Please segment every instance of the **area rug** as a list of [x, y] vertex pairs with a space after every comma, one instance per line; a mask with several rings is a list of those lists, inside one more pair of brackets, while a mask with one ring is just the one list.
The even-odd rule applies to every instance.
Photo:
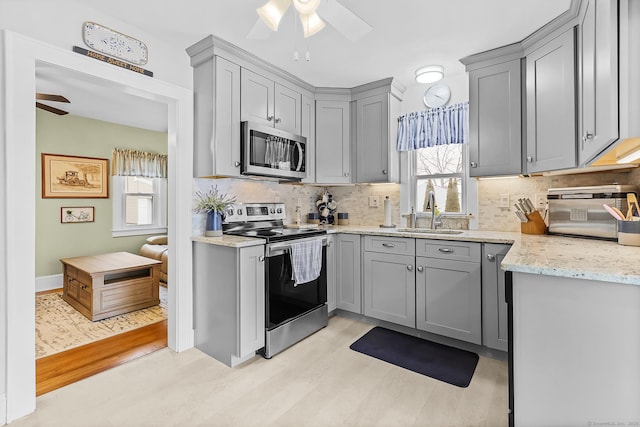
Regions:
[[167, 295], [167, 290], [164, 286], [160, 286], [160, 305], [151, 307], [93, 322], [88, 319], [62, 299], [62, 292], [50, 293], [36, 296], [36, 355], [37, 359], [135, 329], [165, 320], [168, 314]]
[[463, 350], [404, 334], [381, 327], [375, 327], [351, 345], [351, 349], [356, 351], [401, 367], [430, 377], [459, 387], [468, 387], [480, 357], [475, 353]]

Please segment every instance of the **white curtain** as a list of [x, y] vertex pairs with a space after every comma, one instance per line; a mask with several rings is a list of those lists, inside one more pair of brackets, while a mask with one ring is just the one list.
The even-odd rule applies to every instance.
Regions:
[[435, 108], [403, 115], [398, 118], [397, 151], [409, 151], [438, 145], [459, 144], [467, 143], [468, 137], [468, 127], [467, 123], [468, 109], [468, 102], [464, 102], [445, 107]]
[[137, 176], [155, 178], [167, 178], [167, 155], [133, 150], [116, 148], [113, 152], [112, 167], [112, 175], [129, 176]]

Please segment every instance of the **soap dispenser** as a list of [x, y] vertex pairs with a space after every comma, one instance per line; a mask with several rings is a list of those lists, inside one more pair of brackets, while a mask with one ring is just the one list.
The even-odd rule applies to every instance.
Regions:
[[407, 221], [408, 222], [407, 227], [410, 228], [415, 228], [416, 226], [416, 213], [414, 207], [411, 208], [411, 212], [408, 216]]

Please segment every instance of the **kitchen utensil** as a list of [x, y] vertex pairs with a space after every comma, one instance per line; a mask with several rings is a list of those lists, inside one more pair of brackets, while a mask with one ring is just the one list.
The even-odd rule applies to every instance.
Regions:
[[[631, 220], [633, 216], [640, 216], [640, 210], [636, 196], [634, 193], [627, 193], [627, 204], [628, 208], [627, 215], [627, 220]], [[634, 211], [636, 214], [634, 215]]]
[[518, 201], [516, 204], [519, 210], [526, 214], [529, 213], [527, 209], [521, 201]]
[[529, 222], [521, 223], [521, 232], [524, 234], [531, 234], [542, 235], [547, 233], [547, 226], [539, 212], [535, 209], [532, 213], [525, 215]]
[[524, 198], [523, 201], [529, 212], [527, 213], [530, 213], [536, 210], [534, 205], [529, 198]]
[[519, 210], [515, 212], [517, 217], [519, 218], [522, 223], [524, 223], [528, 222], [528, 219], [525, 213]]
[[612, 207], [607, 204], [603, 204], [604, 209], [612, 216], [616, 219], [619, 220], [625, 220], [624, 216], [620, 210], [614, 207]]

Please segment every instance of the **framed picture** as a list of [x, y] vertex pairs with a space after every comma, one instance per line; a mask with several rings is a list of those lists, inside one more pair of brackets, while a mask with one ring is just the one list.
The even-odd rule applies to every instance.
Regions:
[[94, 207], [61, 207], [61, 223], [75, 223], [90, 222], [94, 222]]
[[42, 198], [108, 198], [108, 159], [50, 154], [42, 153]]

